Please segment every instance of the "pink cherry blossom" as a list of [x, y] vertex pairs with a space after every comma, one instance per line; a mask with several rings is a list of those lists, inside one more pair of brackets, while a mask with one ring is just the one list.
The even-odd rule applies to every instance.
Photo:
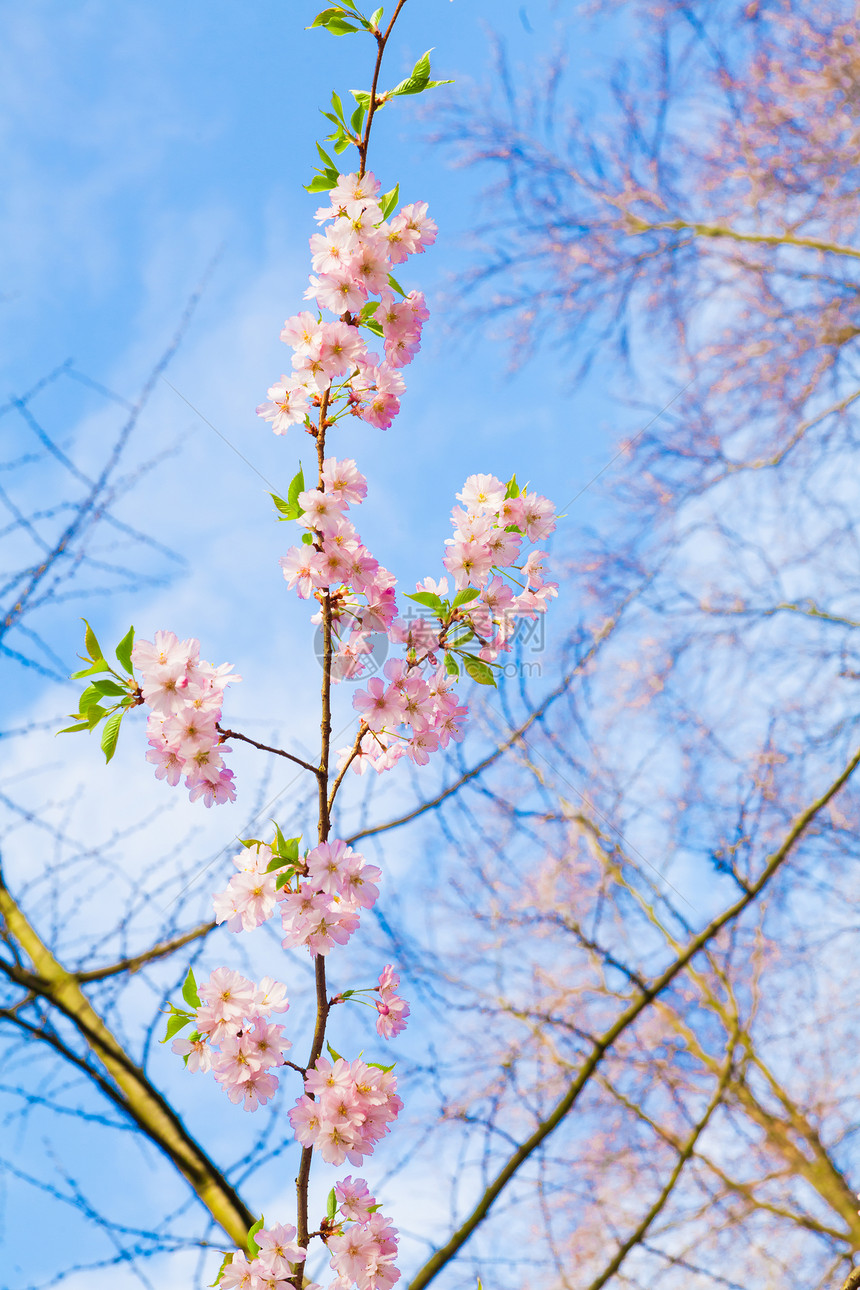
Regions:
[[391, 965], [386, 965], [380, 975], [378, 989], [379, 997], [376, 1006], [379, 1015], [377, 1021], [377, 1032], [386, 1039], [390, 1039], [406, 1028], [406, 1020], [410, 1014], [409, 1004], [396, 994], [400, 984], [400, 979]]

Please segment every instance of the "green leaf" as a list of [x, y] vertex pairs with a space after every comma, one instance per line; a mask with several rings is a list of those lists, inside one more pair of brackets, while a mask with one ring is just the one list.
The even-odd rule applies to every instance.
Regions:
[[324, 150], [319, 143], [316, 143], [317, 150], [327, 169], [336, 171], [337, 168], [334, 162]]
[[339, 7], [329, 7], [318, 14], [306, 30], [312, 29], [318, 26], [325, 26], [330, 17], [340, 14], [343, 14], [343, 10]]
[[283, 875], [284, 879], [288, 881], [295, 875], [295, 866], [289, 864], [282, 860], [279, 856], [275, 855], [267, 866], [266, 872]]
[[289, 485], [287, 501], [274, 494], [270, 494], [279, 513], [279, 519], [287, 521], [297, 520], [304, 512], [298, 501], [299, 494], [305, 490], [305, 483], [301, 466], [298, 472]]
[[116, 682], [111, 680], [94, 681], [90, 690], [96, 690], [101, 696], [119, 697], [128, 697], [128, 689]]
[[294, 865], [298, 863], [301, 835], [287, 840], [277, 824], [275, 824], [276, 834], [276, 840], [272, 847], [273, 853], [273, 860], [268, 867], [267, 872], [271, 872], [287, 864]]
[[450, 652], [446, 652], [445, 657], [445, 669], [448, 674], [458, 678], [460, 674], [460, 668], [454, 655]]
[[189, 1006], [196, 1009], [201, 1007], [201, 1001], [197, 989], [193, 971], [190, 967], [182, 988], [182, 997]]
[[383, 16], [383, 7], [379, 7], [371, 16], [369, 20], [370, 26], [373, 28], [378, 28], [380, 22]]
[[411, 76], [386, 93], [390, 97], [417, 94], [429, 89], [438, 87], [445, 84], [453, 84], [453, 80], [430, 81], [430, 54], [433, 50], [429, 50], [415, 63]]
[[366, 112], [366, 107], [360, 104], [353, 112], [350, 118], [350, 128], [353, 134], [357, 136], [361, 133]]
[[301, 464], [297, 473], [293, 478], [290, 484], [288, 492], [288, 503], [296, 509], [297, 517], [304, 513], [298, 502], [299, 494], [305, 491], [305, 483]]
[[326, 1041], [326, 1047], [333, 1061], [337, 1061], [342, 1059], [340, 1054], [336, 1052], [328, 1041]]
[[394, 279], [393, 275], [389, 274], [388, 281], [390, 286], [395, 290], [404, 298], [407, 294], [399, 283]]
[[394, 188], [382, 196], [379, 203], [383, 214], [383, 218], [387, 219], [391, 213], [396, 208], [399, 198], [399, 182]]
[[358, 105], [368, 110], [370, 103], [370, 93], [365, 91], [350, 90], [350, 92]]
[[291, 869], [283, 869], [278, 872], [276, 879], [276, 890], [282, 889], [291, 879], [294, 875], [295, 870]]
[[414, 65], [411, 75], [406, 82], [402, 82], [401, 85], [417, 85], [419, 89], [394, 90], [394, 93], [411, 93], [420, 92], [429, 80], [430, 72], [430, 59], [431, 47]]
[[317, 175], [311, 180], [310, 184], [304, 186], [305, 190], [311, 195], [323, 192], [329, 192], [334, 186], [337, 179], [331, 180], [325, 175]]
[[256, 1234], [264, 1228], [265, 1222], [263, 1215], [249, 1230], [247, 1240], [247, 1246], [248, 1252], [253, 1259], [259, 1254], [260, 1248], [255, 1238]]
[[215, 1280], [209, 1286], [209, 1290], [218, 1290], [222, 1275], [226, 1268], [231, 1265], [234, 1256], [232, 1251], [225, 1254]]
[[85, 644], [89, 658], [95, 661], [103, 658], [103, 653], [93, 630], [86, 619], [81, 619], [85, 624], [86, 629], [85, 634]]
[[81, 693], [79, 704], [80, 715], [84, 715], [88, 709], [100, 703], [101, 695], [94, 685], [90, 685]]
[[166, 1043], [173, 1038], [192, 1021], [191, 1015], [180, 1011], [174, 1008], [167, 1022], [166, 1033], [163, 1039], [159, 1042], [163, 1044]]
[[373, 318], [368, 318], [362, 325], [366, 327], [371, 333], [381, 338], [384, 334], [382, 325]]
[[81, 679], [98, 673], [110, 671], [110, 666], [105, 659], [98, 659], [92, 663], [90, 667], [71, 673], [71, 679]]
[[476, 682], [483, 685], [495, 686], [496, 682], [491, 668], [483, 661], [471, 654], [464, 654], [463, 659], [464, 667], [469, 677]]
[[115, 752], [118, 740], [120, 728], [124, 712], [119, 711], [113, 713], [106, 721], [101, 740], [101, 747], [106, 757], [107, 763], [111, 760]]
[[337, 93], [333, 91], [332, 94], [332, 105], [337, 116], [340, 121], [344, 123], [344, 112], [342, 102]]
[[109, 715], [109, 710], [96, 705], [89, 707], [85, 715], [87, 725], [90, 730], [94, 729], [99, 723], [102, 720]]
[[278, 519], [285, 521], [295, 518], [291, 515], [291, 508], [288, 502], [273, 493], [269, 493], [277, 509], [280, 513]]
[[345, 135], [344, 135], [334, 143], [334, 151], [339, 155], [344, 152], [347, 148], [351, 146], [353, 141]]
[[312, 544], [314, 540], [313, 532], [308, 531], [303, 534], [301, 540], [304, 544]]
[[479, 590], [475, 588], [467, 587], [458, 592], [452, 603], [452, 609], [456, 609], [476, 599], [480, 595]]
[[321, 27], [335, 35], [340, 35], [357, 32], [359, 28], [346, 21], [347, 15], [341, 7], [332, 7], [320, 12], [307, 29], [312, 29], [316, 27]]
[[406, 598], [410, 599], [424, 606], [437, 611], [442, 609], [442, 599], [436, 594], [425, 591], [412, 594], [404, 593]]
[[514, 474], [508, 483], [505, 495], [505, 499], [520, 497], [520, 490], [516, 479], [516, 475]]
[[131, 655], [134, 639], [134, 628], [132, 626], [117, 646], [115, 651], [116, 657], [125, 670], [130, 673], [132, 672], [132, 664]]
[[379, 1069], [385, 1073], [388, 1073], [395, 1069], [396, 1062], [387, 1066], [377, 1062], [367, 1062], [366, 1065]]
[[334, 1221], [337, 1210], [337, 1201], [335, 1189], [332, 1187], [327, 1199], [327, 1217], [330, 1223]]
[[56, 732], [57, 734], [62, 733], [78, 732], [84, 730], [90, 729], [89, 723], [85, 721], [62, 729]]

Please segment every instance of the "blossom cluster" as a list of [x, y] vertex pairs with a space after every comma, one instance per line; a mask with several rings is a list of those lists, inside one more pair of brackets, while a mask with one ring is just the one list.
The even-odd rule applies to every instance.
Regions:
[[389, 659], [383, 670], [386, 681], [376, 676], [352, 701], [366, 728], [356, 756], [351, 749], [340, 750], [341, 766], [349, 760], [355, 772], [361, 774], [369, 765], [382, 772], [404, 756], [424, 765], [433, 751], [463, 737], [463, 722], [468, 712], [451, 690], [459, 668], [449, 651], [476, 651], [468, 657], [492, 665], [502, 652], [509, 651], [520, 618], [534, 619], [558, 593], [557, 584], [545, 581], [545, 551], [534, 550], [523, 560], [523, 543], [541, 541], [555, 530], [555, 507], [546, 497], [506, 485], [490, 474], [468, 477], [452, 516], [454, 531], [443, 560], [458, 593], [451, 605], [442, 600], [448, 591], [447, 577], [437, 582], [429, 577], [417, 585], [415, 597], [432, 615], [392, 621], [390, 639], [405, 646], [406, 659]]
[[[331, 1219], [324, 1230], [324, 1238], [331, 1256], [329, 1265], [338, 1275], [328, 1290], [347, 1290], [354, 1286], [359, 1290], [389, 1290], [402, 1275], [394, 1265], [398, 1246], [397, 1233], [369, 1190], [366, 1181], [349, 1175], [335, 1186], [334, 1193], [340, 1220]], [[258, 1252], [250, 1260], [243, 1251], [236, 1251], [221, 1272], [218, 1284], [222, 1290], [287, 1290], [297, 1265], [306, 1259], [306, 1250], [296, 1243], [296, 1229], [290, 1225], [275, 1225], [257, 1230], [253, 1237]], [[306, 1283], [306, 1290], [320, 1290], [318, 1283]]]
[[361, 910], [372, 908], [378, 897], [381, 871], [342, 840], [333, 839], [306, 852], [303, 860], [290, 864], [275, 856], [270, 846], [258, 842], [235, 857], [234, 863], [239, 872], [231, 877], [226, 889], [213, 897], [217, 923], [226, 922], [231, 931], [250, 930], [268, 920], [280, 905], [285, 948], [306, 947], [313, 956], [328, 954], [335, 944], [343, 945], [358, 928]]
[[[328, 225], [310, 239], [313, 270], [305, 298], [338, 316], [333, 322], [306, 311], [286, 320], [280, 338], [292, 348], [292, 375], [285, 374], [268, 391], [268, 400], [257, 408], [258, 415], [271, 422], [275, 433], [284, 434], [290, 425], [304, 422], [311, 406], [320, 406], [323, 396], [345, 395], [348, 412], [373, 425], [387, 430], [398, 412], [405, 383], [400, 370], [411, 361], [420, 346], [422, 327], [429, 315], [422, 293], [413, 291], [398, 301], [391, 279], [391, 269], [435, 242], [437, 227], [427, 215], [427, 203], [408, 204], [390, 219], [386, 219], [378, 180], [369, 173], [341, 175], [330, 193], [330, 204], [317, 210], [317, 223]], [[361, 328], [368, 328], [383, 341], [384, 357], [369, 350]]]
[[390, 1070], [356, 1059], [351, 1062], [339, 1057], [332, 1063], [321, 1057], [306, 1075], [304, 1096], [299, 1097], [289, 1116], [295, 1135], [302, 1145], [316, 1149], [327, 1163], [340, 1166], [346, 1159], [357, 1166], [389, 1130], [389, 1126], [404, 1105], [396, 1093], [397, 1082]]
[[173, 1040], [172, 1050], [186, 1057], [189, 1070], [211, 1071], [234, 1103], [243, 1102], [245, 1110], [253, 1111], [268, 1101], [278, 1088], [279, 1081], [272, 1068], [284, 1065], [284, 1055], [292, 1045], [285, 1037], [282, 1025], [267, 1020], [272, 1012], [285, 1013], [289, 1008], [285, 986], [268, 976], [258, 984], [227, 968], [218, 968], [198, 989], [201, 1004], [194, 1017], [195, 1029], [189, 1037]]
[[330, 1263], [339, 1278], [330, 1290], [344, 1290], [354, 1284], [361, 1290], [387, 1290], [399, 1280], [400, 1274], [393, 1261], [397, 1253], [397, 1233], [383, 1214], [363, 1179], [352, 1179], [351, 1174], [336, 1185], [335, 1192], [339, 1210], [344, 1219], [351, 1221], [348, 1227], [343, 1222], [337, 1231], [326, 1239], [332, 1256]]
[[360, 504], [366, 495], [366, 482], [352, 459], [325, 459], [321, 487], [298, 493], [299, 524], [307, 530], [302, 543], [292, 547], [280, 561], [288, 586], [302, 597], [328, 598], [335, 646], [332, 675], [336, 680], [358, 675], [376, 633], [385, 633], [391, 642], [404, 647], [405, 658], [390, 658], [384, 666], [384, 678], [374, 677], [352, 700], [365, 728], [357, 748], [340, 749], [339, 769], [349, 762], [359, 775], [370, 765], [380, 773], [405, 756], [422, 766], [433, 752], [463, 738], [467, 710], [453, 690], [458, 666], [443, 666], [441, 658], [454, 647], [471, 646], [481, 661], [489, 664], [510, 647], [518, 620], [543, 613], [558, 587], [545, 579], [544, 552], [536, 549], [522, 559], [523, 543], [544, 540], [555, 528], [553, 504], [540, 494], [515, 491], [491, 475], [470, 476], [458, 498], [464, 505], [453, 512], [454, 533], [443, 561], [460, 593], [461, 606], [442, 608], [448, 580], [426, 579], [417, 586], [418, 598], [438, 609], [438, 621], [418, 615], [398, 618], [393, 576], [367, 550], [347, 515], [350, 505]]
[[250, 1262], [243, 1251], [237, 1251], [221, 1272], [219, 1283], [221, 1290], [289, 1290], [288, 1278], [292, 1277], [295, 1265], [304, 1262], [307, 1251], [296, 1243], [296, 1228], [289, 1225], [275, 1225], [270, 1228], [263, 1228], [256, 1231], [253, 1237], [257, 1247], [257, 1255]]
[[[487, 657], [494, 656], [505, 643], [505, 633], [498, 631], [500, 620], [513, 615], [534, 617], [537, 612], [545, 612], [549, 600], [558, 595], [557, 584], [545, 582], [543, 564], [547, 552], [534, 550], [521, 565], [523, 542], [538, 543], [555, 531], [555, 505], [542, 495], [524, 490], [511, 495], [512, 488], [492, 475], [478, 474], [469, 477], [457, 498], [463, 505], [452, 512], [454, 537], [446, 540], [448, 550], [443, 562], [458, 589], [478, 588], [481, 600], [467, 611], [476, 636], [486, 642]], [[517, 596], [496, 570], [517, 569], [525, 584]]]
[[298, 504], [302, 511], [298, 521], [307, 531], [301, 544], [291, 548], [280, 561], [288, 586], [303, 598], [328, 594], [337, 649], [333, 661], [333, 679], [340, 680], [356, 673], [371, 648], [373, 634], [388, 631], [396, 615], [395, 577], [369, 553], [347, 515], [350, 505], [360, 504], [366, 494], [366, 481], [357, 468], [354, 460], [329, 458], [324, 463], [322, 474], [323, 487], [304, 491], [298, 495]]
[[406, 1028], [406, 1020], [410, 1014], [409, 1004], [396, 993], [400, 986], [400, 978], [391, 965], [386, 965], [380, 975], [377, 990], [379, 997], [375, 1005], [378, 1013], [377, 1032], [386, 1039], [392, 1038]]
[[353, 771], [361, 775], [369, 765], [379, 772], [389, 769], [405, 756], [418, 765], [426, 765], [431, 753], [447, 746], [450, 740], [462, 741], [468, 708], [460, 703], [453, 690], [454, 680], [439, 663], [433, 647], [438, 648], [438, 639], [433, 641], [422, 620], [395, 628], [392, 638], [406, 643], [413, 657], [404, 659], [388, 659], [383, 670], [388, 685], [379, 677], [371, 678], [366, 690], [359, 690], [352, 700], [367, 730], [360, 742], [357, 755], [353, 758], [351, 748], [339, 749], [340, 767], [350, 759]]
[[229, 675], [231, 663], [216, 667], [199, 658], [200, 642], [193, 638], [179, 642], [174, 632], [157, 631], [154, 642], [136, 640], [131, 655], [133, 664], [142, 674], [140, 685], [141, 700], [152, 710], [146, 724], [150, 748], [145, 756], [156, 768], [156, 776], [175, 787], [183, 775], [192, 801], [202, 797], [206, 806], [235, 800], [233, 772], [225, 767], [221, 753], [221, 735], [218, 729], [225, 685], [242, 678]]
[[306, 946], [312, 955], [326, 955], [335, 944], [344, 945], [358, 928], [361, 909], [371, 909], [379, 895], [378, 880], [383, 876], [377, 867], [366, 863], [365, 858], [341, 840], [335, 839], [309, 850], [305, 858], [306, 875], [297, 879], [295, 890], [285, 887], [280, 891], [282, 924], [285, 935], [283, 942], [284, 948]]

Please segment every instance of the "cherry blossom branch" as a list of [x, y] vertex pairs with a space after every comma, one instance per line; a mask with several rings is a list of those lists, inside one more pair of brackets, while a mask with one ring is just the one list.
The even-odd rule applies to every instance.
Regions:
[[[320, 763], [316, 771], [319, 797], [318, 840], [322, 844], [328, 839], [329, 829], [328, 776], [331, 730], [331, 696], [333, 647], [332, 636], [332, 608], [330, 591], [327, 587], [321, 596], [323, 639], [323, 676], [321, 688]], [[312, 1069], [323, 1048], [328, 1010], [328, 999], [324, 956], [317, 953], [314, 962], [317, 1009], [314, 1035], [306, 1069]], [[303, 1146], [296, 1181], [297, 1202], [296, 1241], [300, 1248], [307, 1249], [309, 1241], [308, 1204], [308, 1190], [314, 1146]], [[318, 489], [324, 490], [324, 467], [329, 389], [322, 393], [316, 439], [318, 466]], [[299, 1264], [289, 1282], [298, 1290], [302, 1290], [304, 1278], [303, 1265]]]
[[218, 723], [216, 728], [222, 737], [222, 742], [232, 738], [246, 743], [262, 751], [268, 752], [285, 758], [300, 766], [316, 776], [320, 776], [320, 769], [299, 757], [285, 750], [266, 745], [231, 729], [225, 729]]
[[361, 722], [354, 744], [337, 777], [334, 782], [328, 798], [328, 809], [330, 814], [336, 796], [339, 789], [351, 764], [359, 753], [361, 748], [361, 742], [368, 730], [366, 723]]
[[[333, 644], [333, 615], [330, 589], [326, 588], [321, 598], [323, 637], [323, 676], [321, 694], [321, 739], [320, 762], [317, 774], [319, 790], [318, 840], [324, 844], [329, 837], [331, 807], [346, 769], [342, 769], [329, 796], [328, 788], [331, 732], [331, 699]], [[358, 147], [360, 161], [359, 178], [365, 174], [371, 129], [376, 107], [376, 91], [386, 45], [406, 1], [399, 0], [384, 35], [376, 32], [377, 53], [364, 132]], [[322, 1053], [329, 1008], [324, 955], [318, 954], [315, 960], [315, 977], [317, 1000], [316, 1026], [307, 1068], [311, 1070]], [[309, 1240], [308, 1211], [308, 1188], [314, 1147], [303, 1147], [297, 1180], [297, 1243], [302, 1248], [307, 1248]], [[325, 487], [324, 469], [327, 416], [331, 388], [322, 393], [316, 439], [318, 466], [318, 490], [323, 493]], [[292, 1279], [295, 1290], [303, 1290], [303, 1268], [299, 1264]]]
[[[324, 956], [320, 954], [315, 958], [315, 979], [317, 999], [317, 1013], [314, 1037], [306, 1069], [312, 1069], [322, 1052], [329, 1007], [327, 993]], [[306, 1249], [309, 1240], [308, 1221], [308, 1187], [314, 1147], [303, 1147], [297, 1181], [297, 1190], [299, 1201], [297, 1216], [297, 1244]], [[302, 1272], [300, 1268], [293, 1279], [296, 1290], [302, 1290], [303, 1280]]]
[[376, 94], [384, 51], [395, 24], [407, 0], [398, 0], [398, 3], [384, 34], [380, 32], [375, 33], [378, 46], [370, 93], [368, 113], [362, 138], [358, 146], [360, 162], [358, 176], [363, 177], [366, 169], [367, 155], [373, 118], [378, 104]]
[[814, 820], [851, 777], [860, 763], [860, 749], [823, 794], [797, 817], [781, 846], [771, 855], [758, 878], [740, 898], [708, 923], [702, 931], [693, 937], [667, 968], [649, 983], [618, 1017], [613, 1025], [598, 1039], [566, 1091], [553, 1110], [511, 1156], [486, 1189], [470, 1213], [445, 1244], [436, 1251], [410, 1282], [409, 1290], [423, 1290], [456, 1255], [472, 1234], [488, 1215], [496, 1199], [535, 1152], [572, 1110], [592, 1076], [619, 1039], [645, 1010], [713, 939], [722, 929], [735, 921], [762, 893], [782, 866]]

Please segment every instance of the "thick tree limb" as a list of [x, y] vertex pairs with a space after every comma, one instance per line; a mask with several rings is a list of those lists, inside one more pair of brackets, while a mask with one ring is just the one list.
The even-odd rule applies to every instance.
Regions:
[[125, 1051], [88, 1000], [75, 976], [67, 971], [49, 951], [14, 900], [0, 874], [0, 917], [7, 936], [26, 954], [33, 971], [24, 974], [12, 969], [8, 975], [23, 976], [27, 985], [66, 1016], [78, 1030], [120, 1094], [113, 1099], [184, 1176], [214, 1220], [237, 1245], [244, 1246], [249, 1228], [256, 1219], [217, 1167], [187, 1131], [178, 1116]]

